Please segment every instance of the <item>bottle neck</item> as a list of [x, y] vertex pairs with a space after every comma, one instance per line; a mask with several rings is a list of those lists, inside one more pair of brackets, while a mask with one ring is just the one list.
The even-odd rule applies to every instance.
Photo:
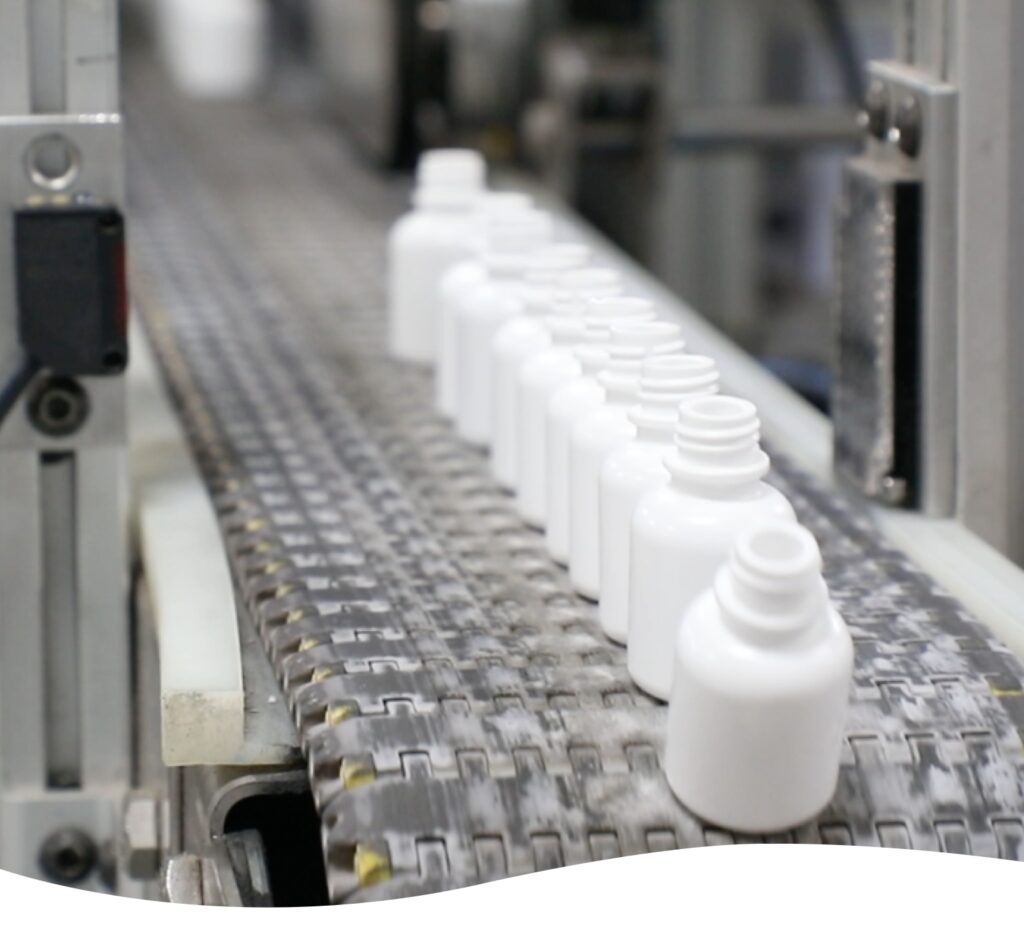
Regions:
[[[794, 523], [778, 523], [773, 527], [761, 527], [741, 536], [726, 563], [715, 577], [714, 590], [723, 620], [734, 634], [749, 643], [765, 646], [795, 644], [814, 635], [827, 619], [830, 608], [827, 588], [820, 572], [820, 555], [811, 535]], [[758, 539], [768, 543], [758, 555]]]
[[768, 457], [758, 449], [752, 455], [718, 460], [694, 458], [681, 455], [677, 447], [666, 456], [665, 465], [669, 472], [672, 485], [680, 491], [703, 498], [729, 500], [748, 500], [754, 498], [761, 492], [763, 476], [768, 472]]
[[636, 439], [643, 442], [663, 446], [671, 447], [673, 440], [675, 423], [673, 419], [667, 419], [661, 423], [650, 420], [638, 421], [633, 415], [635, 408], [630, 412], [630, 419], [636, 427]]
[[627, 409], [636, 403], [639, 395], [640, 385], [640, 371], [621, 368], [602, 370], [597, 378], [599, 384], [605, 391], [606, 404], [623, 407]]

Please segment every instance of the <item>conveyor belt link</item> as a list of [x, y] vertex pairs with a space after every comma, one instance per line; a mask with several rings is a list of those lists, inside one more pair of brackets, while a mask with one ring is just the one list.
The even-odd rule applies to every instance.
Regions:
[[[384, 233], [403, 201], [401, 190], [354, 162], [330, 127], [309, 115], [258, 104], [205, 107], [178, 102], [142, 67], [128, 85], [134, 245], [141, 306], [215, 500], [246, 611], [260, 633], [296, 714], [322, 819], [332, 894], [339, 902], [420, 893], [558, 865], [664, 848], [735, 841], [732, 835], [701, 824], [676, 804], [658, 768], [665, 711], [632, 687], [621, 651], [601, 637], [593, 607], [574, 596], [564, 573], [547, 559], [540, 535], [522, 526], [478, 453], [462, 446], [432, 412], [429, 374], [384, 358], [382, 282]], [[821, 818], [781, 839], [940, 849], [1022, 857], [1024, 667], [902, 556], [886, 547], [858, 508], [777, 459], [774, 478], [822, 544], [829, 585], [856, 641], [856, 675], [839, 791]]]

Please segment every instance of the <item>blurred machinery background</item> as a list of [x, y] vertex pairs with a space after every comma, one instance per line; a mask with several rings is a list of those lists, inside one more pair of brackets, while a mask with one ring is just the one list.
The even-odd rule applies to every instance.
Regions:
[[833, 280], [832, 209], [838, 193], [841, 160], [861, 144], [857, 116], [865, 85], [866, 61], [888, 56], [892, 49], [892, 4], [886, 0], [846, 3], [835, 0], [784, 0], [770, 5], [743, 0], [610, 0], [601, 3], [546, 0], [427, 0], [403, 4], [363, 0], [342, 4], [323, 0], [312, 4], [314, 52], [327, 80], [330, 102], [372, 155], [386, 165], [406, 165], [421, 148], [459, 141], [480, 147], [491, 156], [537, 170], [539, 178], [727, 332], [773, 363], [823, 406], [827, 395], [828, 309]]

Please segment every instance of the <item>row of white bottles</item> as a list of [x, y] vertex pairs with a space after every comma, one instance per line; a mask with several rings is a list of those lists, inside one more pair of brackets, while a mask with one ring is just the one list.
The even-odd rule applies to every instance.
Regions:
[[[671, 704], [664, 765], [670, 786], [683, 803], [703, 818], [739, 831], [762, 832], [794, 826], [825, 806], [835, 788], [853, 652], [845, 626], [828, 601], [816, 545], [783, 495], [764, 481], [769, 469], [755, 406], [746, 400], [718, 395], [718, 369], [709, 358], [686, 354], [679, 325], [657, 319], [652, 302], [624, 295], [622, 278], [612, 270], [589, 267], [589, 250], [575, 243], [554, 243], [552, 221], [524, 200], [478, 194], [475, 227], [460, 260], [433, 261], [433, 308], [441, 307], [441, 319], [429, 322], [439, 349], [438, 406], [468, 443], [490, 448], [491, 473], [511, 493], [522, 520], [544, 531], [550, 557], [568, 566], [574, 590], [599, 603], [599, 621], [608, 638], [626, 644], [629, 673], [641, 689]], [[421, 188], [446, 187], [426, 173]]]
[[714, 361], [704, 356], [683, 354], [654, 357], [645, 363], [638, 402], [628, 414], [636, 430], [634, 439], [613, 452], [604, 463], [600, 479], [600, 594], [599, 617], [603, 632], [615, 642], [626, 643], [629, 628], [630, 537], [633, 515], [643, 494], [669, 483], [669, 473], [663, 461], [674, 449], [678, 406], [685, 398], [712, 395], [718, 391], [718, 372]]
[[549, 555], [560, 564], [567, 565], [569, 560], [570, 488], [570, 431], [575, 423], [604, 402], [605, 392], [598, 379], [599, 375], [608, 365], [610, 344], [613, 338], [613, 328], [618, 324], [653, 320], [655, 312], [651, 301], [639, 298], [620, 297], [593, 301], [584, 317], [584, 342], [577, 346], [575, 353], [579, 368], [578, 374], [555, 388], [548, 401], [543, 431], [544, 441], [544, 508], [546, 543]]
[[549, 241], [552, 233], [551, 218], [543, 212], [532, 210], [523, 213], [512, 222], [507, 222], [489, 236], [482, 262], [488, 273], [486, 279], [467, 291], [456, 305], [455, 349], [456, 429], [464, 441], [481, 446], [489, 444], [492, 434], [492, 391], [494, 384], [491, 356], [492, 345], [503, 323], [526, 313], [526, 277], [533, 267], [538, 246]]
[[597, 377], [605, 396], [603, 403], [580, 419], [572, 428], [569, 441], [569, 504], [570, 578], [576, 591], [595, 601], [600, 592], [600, 549], [599, 485], [601, 470], [605, 460], [613, 451], [633, 437], [635, 428], [629, 417], [629, 410], [638, 401], [643, 363], [651, 356], [678, 353], [685, 349], [679, 325], [664, 321], [649, 321], [613, 326], [607, 366]]
[[584, 245], [573, 243], [553, 243], [538, 250], [525, 277], [523, 288], [524, 307], [522, 313], [511, 317], [503, 323], [491, 345], [489, 364], [492, 375], [491, 412], [491, 469], [495, 479], [507, 490], [515, 489], [518, 482], [518, 377], [525, 359], [550, 344], [550, 333], [544, 319], [552, 310], [556, 301], [564, 301], [574, 279], [566, 274], [586, 267], [591, 253]]
[[[532, 199], [527, 195], [514, 192], [485, 192], [479, 196], [472, 223], [471, 254], [450, 266], [441, 276], [439, 304], [440, 318], [436, 343], [435, 406], [441, 414], [453, 421], [456, 415], [458, 393], [456, 370], [456, 329], [459, 304], [464, 296], [488, 278], [483, 258], [489, 233], [499, 228], [505, 219], [514, 220], [515, 216], [532, 208]], [[393, 297], [391, 311], [393, 331], [395, 327], [394, 319], [402, 312]]]
[[546, 495], [546, 440], [545, 427], [548, 402], [557, 388], [580, 373], [580, 364], [575, 351], [586, 335], [586, 314], [595, 299], [615, 297], [622, 292], [621, 276], [609, 269], [591, 268], [566, 275], [562, 283], [566, 293], [552, 304], [551, 314], [544, 318], [550, 340], [548, 345], [526, 357], [520, 366], [517, 382], [518, 402], [515, 427], [517, 460], [516, 477], [516, 504], [519, 515], [526, 523], [539, 528], [544, 527], [547, 506]]

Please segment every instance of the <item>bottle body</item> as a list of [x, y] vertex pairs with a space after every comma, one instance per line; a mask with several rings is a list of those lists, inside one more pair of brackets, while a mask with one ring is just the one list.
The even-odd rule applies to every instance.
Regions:
[[458, 306], [456, 325], [456, 423], [459, 436], [469, 443], [484, 446], [491, 441], [491, 429], [493, 374], [491, 366], [491, 347], [497, 332], [506, 320], [523, 312], [524, 303], [517, 293], [517, 284], [513, 279], [492, 278], [474, 288]]
[[632, 518], [641, 499], [647, 492], [668, 484], [669, 474], [664, 465], [664, 458], [673, 448], [670, 436], [659, 441], [635, 439], [608, 455], [601, 472], [599, 498], [600, 542], [600, 585], [599, 618], [604, 635], [621, 644], [627, 643], [629, 618], [630, 548]]
[[599, 494], [601, 470], [608, 455], [635, 437], [636, 429], [628, 414], [633, 398], [622, 401], [607, 401], [577, 423], [572, 429], [570, 437], [569, 507], [570, 578], [575, 591], [595, 602], [601, 593], [599, 540], [602, 534], [599, 511]]
[[388, 250], [389, 290], [389, 350], [393, 356], [409, 362], [430, 363], [435, 361], [440, 317], [440, 282], [447, 270], [470, 255], [474, 229], [470, 210], [436, 210], [416, 209], [399, 220], [391, 232]]
[[627, 658], [630, 676], [645, 692], [667, 701], [671, 689], [673, 648], [680, 619], [693, 601], [711, 585], [715, 575], [728, 555], [738, 534], [749, 525], [768, 519], [796, 520], [791, 505], [781, 493], [761, 481], [736, 494], [712, 498], [685, 492], [673, 482], [642, 495], [631, 521]]
[[554, 345], [527, 358], [520, 373], [518, 382], [519, 398], [516, 446], [518, 454], [518, 485], [516, 503], [521, 518], [534, 527], [543, 528], [546, 520], [546, 415], [549, 399], [559, 387], [580, 373], [580, 365], [569, 346]]
[[442, 278], [440, 286], [440, 306], [441, 316], [435, 376], [435, 405], [439, 413], [454, 421], [457, 413], [457, 382], [456, 363], [457, 317], [460, 304], [468, 294], [487, 279], [486, 269], [480, 259], [463, 259], [450, 268]]
[[491, 345], [490, 369], [492, 373], [491, 460], [492, 475], [505, 490], [516, 490], [518, 483], [518, 375], [525, 359], [532, 354], [550, 345], [550, 335], [540, 320], [533, 316], [522, 315], [504, 322]]
[[605, 398], [605, 391], [599, 384], [595, 375], [579, 375], [560, 387], [550, 398], [545, 418], [545, 457], [546, 545], [549, 556], [564, 567], [569, 564], [570, 464], [570, 435], [575, 424], [602, 405]]
[[794, 523], [772, 523], [745, 531], [711, 587], [700, 596], [682, 619], [674, 648], [675, 661], [664, 766], [670, 787], [683, 804], [710, 822], [741, 832], [759, 833], [780, 831], [803, 824], [818, 814], [831, 800], [837, 783], [854, 655], [852, 641], [844, 623], [831, 604], [820, 571], [820, 554], [811, 535]]

